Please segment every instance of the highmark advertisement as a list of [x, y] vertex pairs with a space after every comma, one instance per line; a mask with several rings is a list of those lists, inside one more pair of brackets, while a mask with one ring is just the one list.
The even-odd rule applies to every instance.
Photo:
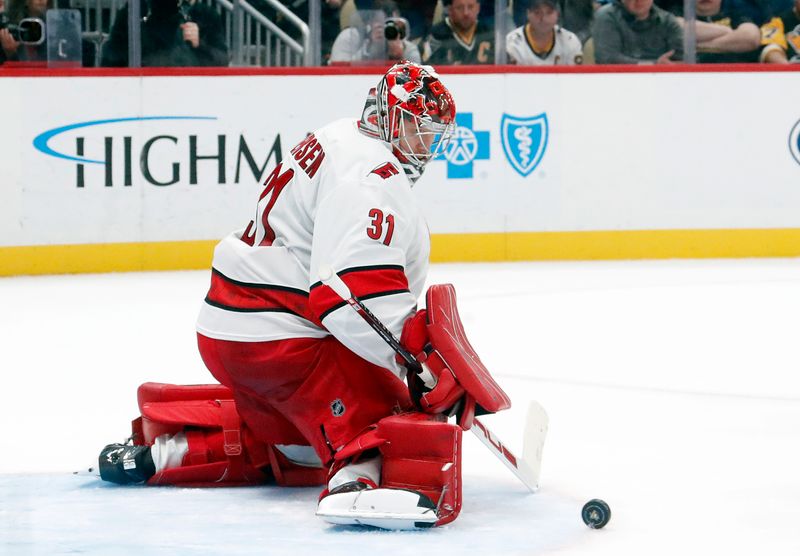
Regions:
[[[459, 74], [441, 76], [456, 98], [458, 128], [444, 155], [433, 161], [415, 189], [434, 235], [612, 231], [800, 228], [800, 114], [794, 97], [800, 73], [768, 74], [774, 94], [769, 104], [752, 105], [765, 73]], [[247, 223], [264, 179], [275, 164], [308, 133], [332, 120], [359, 117], [366, 93], [377, 81], [378, 75], [286, 76], [43, 78], [1, 78], [0, 101], [17, 106], [0, 141], [6, 172], [0, 192], [0, 247], [214, 240]], [[60, 109], [40, 110], [57, 98]]]

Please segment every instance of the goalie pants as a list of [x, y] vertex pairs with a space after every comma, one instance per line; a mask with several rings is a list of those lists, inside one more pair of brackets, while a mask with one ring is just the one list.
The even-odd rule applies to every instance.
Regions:
[[406, 385], [392, 373], [361, 358], [331, 336], [323, 338], [297, 338], [266, 342], [238, 342], [209, 338], [198, 333], [198, 345], [202, 359], [211, 373], [218, 381], [232, 390], [239, 415], [258, 439], [267, 444], [274, 443], [269, 430], [289, 431], [290, 438], [284, 438], [283, 443], [310, 444], [324, 464], [330, 464], [336, 451], [360, 433], [383, 418], [412, 407]]

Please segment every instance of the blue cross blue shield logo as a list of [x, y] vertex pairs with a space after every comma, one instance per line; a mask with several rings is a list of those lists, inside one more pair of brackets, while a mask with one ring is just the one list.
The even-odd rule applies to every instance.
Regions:
[[473, 179], [473, 168], [475, 160], [488, 160], [490, 156], [490, 150], [489, 131], [473, 130], [473, 113], [465, 112], [456, 114], [456, 128], [453, 136], [446, 149], [436, 160], [447, 160], [447, 179]]
[[540, 163], [547, 147], [549, 130], [546, 112], [532, 117], [524, 118], [503, 114], [501, 121], [501, 136], [503, 148], [507, 158], [514, 169], [523, 177], [527, 177]]

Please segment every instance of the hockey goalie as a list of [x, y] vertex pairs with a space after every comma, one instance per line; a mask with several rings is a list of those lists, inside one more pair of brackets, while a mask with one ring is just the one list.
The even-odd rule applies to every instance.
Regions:
[[[466, 339], [456, 306], [455, 290], [449, 285], [432, 286], [426, 293], [426, 308], [416, 309], [427, 274], [430, 247], [429, 230], [410, 190], [429, 162], [445, 149], [453, 133], [456, 109], [452, 96], [432, 68], [404, 61], [391, 67], [370, 92], [361, 119], [339, 120], [308, 135], [268, 175], [251, 223], [222, 240], [215, 249], [210, 287], [197, 321], [198, 346], [204, 363], [219, 385], [185, 386], [145, 383], [138, 390], [139, 411], [129, 443], [106, 445], [99, 458], [100, 477], [111, 482], [203, 486], [260, 484], [268, 481], [283, 485], [323, 485], [316, 513], [326, 522], [398, 529], [426, 528], [453, 522], [461, 509], [461, 440], [477, 412], [495, 412], [511, 406], [507, 396], [491, 377]], [[333, 269], [350, 291], [414, 359], [407, 361], [321, 278], [321, 268]]]

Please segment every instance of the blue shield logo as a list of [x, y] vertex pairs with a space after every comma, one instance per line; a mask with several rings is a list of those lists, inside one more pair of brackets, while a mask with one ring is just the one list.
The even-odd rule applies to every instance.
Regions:
[[539, 115], [527, 118], [522, 118], [504, 114], [501, 120], [501, 134], [503, 149], [508, 160], [514, 169], [523, 177], [527, 177], [540, 163], [546, 150], [548, 138], [548, 122], [546, 112]]
[[794, 125], [790, 133], [789, 138], [789, 148], [792, 155], [796, 162], [800, 165], [800, 120], [794, 124]]

